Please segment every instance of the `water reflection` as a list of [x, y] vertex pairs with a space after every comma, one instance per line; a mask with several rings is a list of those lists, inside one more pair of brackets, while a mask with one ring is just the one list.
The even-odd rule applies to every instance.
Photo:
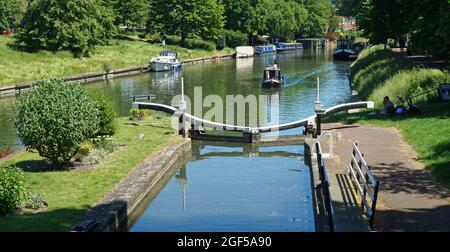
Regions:
[[309, 168], [304, 165], [298, 159], [303, 151], [303, 147], [298, 145], [278, 147], [262, 146], [257, 147], [228, 144], [224, 147], [218, 144], [202, 143], [193, 144], [194, 153], [191, 161], [179, 167], [174, 177], [166, 184], [157, 197], [149, 201], [146, 209], [130, 229], [130, 231], [274, 231], [314, 231], [314, 223], [309, 172]]

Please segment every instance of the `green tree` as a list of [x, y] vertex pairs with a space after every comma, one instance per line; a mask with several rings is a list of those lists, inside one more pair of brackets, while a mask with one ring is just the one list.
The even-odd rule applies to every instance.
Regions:
[[143, 27], [146, 23], [148, 16], [149, 9], [150, 5], [148, 0], [129, 0], [125, 1], [121, 0], [112, 0], [111, 3], [113, 6], [116, 17], [115, 18], [116, 22], [115, 23], [119, 25], [124, 25], [128, 27]]
[[363, 32], [364, 36], [368, 38], [372, 43], [377, 44], [381, 43], [386, 45], [389, 38], [397, 39], [399, 37], [407, 33], [407, 27], [406, 23], [407, 19], [406, 12], [399, 2], [388, 0], [364, 0], [359, 11], [357, 18], [357, 23], [359, 27]]
[[109, 8], [105, 7], [101, 0], [34, 0], [27, 9], [23, 21], [23, 29], [18, 33], [16, 46], [28, 51], [36, 51], [41, 49], [45, 49], [53, 51], [66, 50], [73, 52], [75, 56], [86, 55], [93, 51], [96, 45], [106, 44], [113, 36], [115, 29], [113, 22], [113, 15]]
[[23, 13], [23, 7], [20, 0], [1, 0], [0, 3], [0, 32], [8, 28], [12, 28], [14, 25], [22, 15]]
[[181, 35], [183, 45], [189, 36], [198, 36], [203, 39], [215, 41], [217, 40], [224, 26], [224, 8], [220, 1], [214, 0], [175, 0], [171, 1], [161, 0], [153, 0], [151, 4], [150, 17], [148, 24], [150, 31], [164, 34]]
[[329, 0], [297, 0], [303, 3], [307, 11], [308, 11], [308, 15], [305, 24], [301, 28], [299, 32], [302, 37], [323, 37], [329, 29], [329, 23], [334, 14], [333, 6]]
[[229, 30], [238, 30], [244, 33], [248, 34], [252, 31], [249, 21], [254, 14], [254, 7], [257, 1], [253, 0], [227, 0], [223, 1], [224, 5], [224, 14], [226, 22], [225, 23], [225, 28]]
[[352, 17], [356, 17], [357, 16], [363, 0], [333, 0], [331, 1], [337, 11], [336, 14], [340, 16]]
[[94, 136], [99, 130], [99, 111], [96, 109], [98, 105], [79, 84], [68, 84], [61, 80], [40, 81], [35, 89], [29, 92], [22, 94], [17, 104], [16, 109], [15, 123], [18, 133], [19, 138], [25, 146], [37, 150], [40, 156], [47, 158], [53, 165], [60, 165], [70, 160], [84, 141], [90, 137]]
[[450, 59], [450, 1], [448, 0], [421, 1], [417, 0], [400, 0], [408, 14], [408, 31], [411, 41], [410, 48], [415, 51], [449, 59]]

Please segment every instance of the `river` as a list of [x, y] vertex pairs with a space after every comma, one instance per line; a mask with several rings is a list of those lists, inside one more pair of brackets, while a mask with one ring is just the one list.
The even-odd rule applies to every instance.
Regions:
[[[248, 146], [240, 144], [223, 146], [197, 142], [194, 146], [194, 154], [187, 162], [174, 168], [173, 176], [168, 179], [158, 195], [148, 202], [140, 214], [130, 225], [130, 231], [314, 231], [314, 215], [312, 209], [311, 177], [308, 169], [302, 162], [303, 145], [297, 145], [277, 147], [262, 147], [257, 150], [249, 150]], [[298, 52], [242, 59], [224, 60], [184, 66], [180, 74], [160, 73], [148, 73], [87, 84], [86, 88], [95, 89], [105, 93], [110, 97], [119, 114], [125, 116], [131, 107], [130, 95], [152, 94], [156, 96], [154, 102], [170, 104], [173, 96], [181, 93], [181, 77], [184, 78], [186, 96], [193, 97], [195, 87], [202, 87], [203, 96], [217, 95], [224, 99], [228, 95], [265, 95], [270, 101], [270, 106], [279, 109], [279, 122], [284, 123], [300, 119], [314, 114], [314, 102], [316, 98], [316, 78], [321, 77], [321, 101], [327, 107], [350, 101], [351, 94], [346, 74], [348, 63], [333, 63], [329, 50], [305, 50]], [[2, 98], [0, 102], [0, 149], [9, 145], [14, 149], [23, 148], [16, 136], [13, 121], [13, 105], [16, 98]], [[276, 59], [282, 70], [286, 83], [283, 88], [274, 90], [261, 89], [259, 85], [264, 67], [274, 61]], [[299, 129], [281, 133], [283, 134], [299, 134]]]

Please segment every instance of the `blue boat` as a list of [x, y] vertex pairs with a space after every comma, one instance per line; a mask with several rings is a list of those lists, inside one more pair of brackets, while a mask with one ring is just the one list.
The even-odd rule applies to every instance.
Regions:
[[303, 47], [301, 43], [278, 43], [277, 51], [279, 52], [290, 51], [300, 50], [304, 48]]
[[266, 45], [264, 46], [256, 46], [255, 49], [255, 54], [263, 54], [276, 53], [277, 51], [276, 46], [274, 45]]

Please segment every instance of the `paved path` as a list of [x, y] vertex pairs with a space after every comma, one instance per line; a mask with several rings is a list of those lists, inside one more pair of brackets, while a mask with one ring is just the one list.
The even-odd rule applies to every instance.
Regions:
[[335, 158], [326, 162], [330, 173], [346, 173], [345, 166], [350, 159], [352, 141], [357, 141], [361, 151], [365, 156], [367, 162], [372, 168], [381, 185], [375, 220], [377, 231], [450, 231], [450, 192], [438, 184], [432, 176], [419, 161], [415, 153], [409, 145], [403, 141], [397, 129], [393, 128], [382, 128], [378, 127], [336, 124], [326, 124], [323, 129], [332, 129], [341, 134], [340, 140], [335, 143]]

